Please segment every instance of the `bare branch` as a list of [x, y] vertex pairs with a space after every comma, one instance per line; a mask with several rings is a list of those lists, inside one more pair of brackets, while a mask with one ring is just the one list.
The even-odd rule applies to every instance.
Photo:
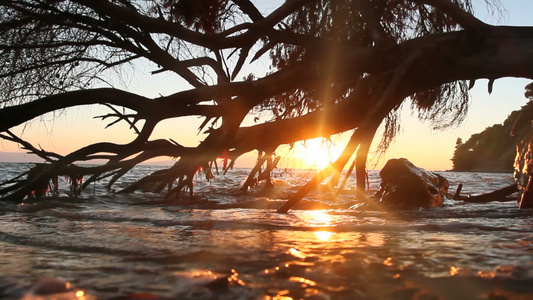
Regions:
[[1, 138], [17, 143], [23, 146], [23, 149], [25, 149], [36, 155], [49, 162], [53, 162], [58, 159], [62, 157], [61, 155], [51, 152], [45, 151], [41, 148], [42, 149], [38, 149], [28, 142], [20, 138], [7, 129], [6, 132], [8, 136], [1, 134], [0, 135]]

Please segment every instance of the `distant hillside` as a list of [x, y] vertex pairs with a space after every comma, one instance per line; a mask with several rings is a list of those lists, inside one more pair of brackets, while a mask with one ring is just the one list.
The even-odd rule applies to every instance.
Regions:
[[513, 137], [510, 134], [514, 124], [525, 108], [524, 106], [521, 110], [513, 111], [505, 121], [501, 124], [496, 124], [479, 133], [473, 135], [464, 143], [461, 138], [457, 139], [455, 150], [452, 160], [453, 164], [453, 171], [501, 172], [513, 172], [513, 167], [514, 159], [516, 155], [516, 144], [517, 140], [522, 139], [520, 133]]

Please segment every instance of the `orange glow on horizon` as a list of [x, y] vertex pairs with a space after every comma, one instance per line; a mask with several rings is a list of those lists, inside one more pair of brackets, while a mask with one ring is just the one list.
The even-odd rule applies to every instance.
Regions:
[[[134, 136], [131, 131], [122, 124], [103, 130], [106, 124], [92, 119], [89, 115], [106, 112], [94, 109], [75, 113], [65, 114], [65, 118], [59, 119], [52, 125], [46, 122], [42, 124], [36, 122], [32, 127], [19, 126], [13, 129], [14, 133], [26, 139], [34, 145], [42, 146], [45, 150], [65, 155], [79, 148], [96, 142], [109, 141], [117, 143], [128, 143]], [[380, 140], [381, 132], [376, 135], [368, 157], [367, 168], [380, 170], [389, 158], [405, 157], [418, 166], [430, 171], [451, 169], [452, 164], [450, 159], [453, 155], [455, 141], [459, 135], [464, 138], [467, 134], [456, 132], [425, 132], [421, 129], [420, 122], [408, 117], [402, 124], [403, 132], [399, 134], [397, 138], [383, 156], [376, 155], [376, 150]], [[352, 133], [348, 132], [332, 136], [330, 141], [320, 138], [295, 143], [293, 147], [282, 145], [276, 150], [276, 154], [282, 157], [279, 167], [295, 169], [312, 169], [321, 170], [339, 157]], [[159, 126], [151, 139], [171, 137], [187, 146], [194, 146], [203, 138], [187, 131], [177, 133], [174, 128], [179, 127], [196, 129], [196, 120], [188, 118], [181, 120], [171, 120]], [[38, 157], [26, 154], [25, 150], [15, 143], [7, 141], [0, 141], [0, 161], [11, 161], [20, 162], [39, 161]], [[251, 152], [243, 155], [236, 160], [235, 167], [252, 168], [258, 158], [256, 153]], [[176, 160], [169, 157], [158, 157], [147, 163], [172, 165]], [[344, 167], [349, 168], [350, 162]]]

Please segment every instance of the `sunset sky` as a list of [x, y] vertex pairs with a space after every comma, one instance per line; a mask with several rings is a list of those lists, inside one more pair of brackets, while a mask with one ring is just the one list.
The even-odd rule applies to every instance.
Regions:
[[[467, 119], [458, 127], [444, 131], [433, 131], [430, 124], [421, 123], [411, 115], [408, 101], [404, 105], [401, 116], [401, 131], [385, 156], [381, 157], [375, 168], [379, 169], [388, 158], [406, 157], [416, 165], [431, 170], [446, 170], [452, 167], [451, 159], [458, 136], [465, 141], [472, 135], [496, 123], [502, 123], [511, 112], [518, 109], [526, 103], [523, 87], [531, 81], [523, 79], [506, 78], [495, 80], [493, 92], [490, 96], [487, 90], [487, 81], [478, 80], [471, 92], [471, 104]], [[34, 120], [28, 126], [20, 126], [13, 131], [46, 150], [65, 154], [91, 143], [101, 141], [109, 141], [121, 143], [129, 142], [134, 136], [127, 126], [119, 124], [104, 130], [108, 122], [93, 120], [94, 116], [109, 113], [106, 107], [91, 106], [68, 109], [64, 112]], [[130, 75], [138, 72], [149, 73], [155, 68], [149, 65], [140, 63], [133, 69], [125, 69], [125, 76], [113, 78], [118, 87], [150, 97], [170, 94], [187, 88], [186, 84], [176, 76], [168, 74], [159, 74], [148, 77]], [[532, 26], [531, 15], [533, 8], [533, 1], [517, 0], [501, 0], [506, 10], [501, 15], [488, 13], [484, 0], [473, 0], [475, 7], [474, 15], [491, 24]], [[195, 145], [204, 138], [196, 135], [198, 126], [203, 119], [188, 118], [177, 120], [169, 120], [157, 128], [154, 138], [171, 138], [189, 146]], [[16, 145], [6, 141], [0, 141], [0, 161], [12, 161], [31, 160], [30, 156], [15, 155], [7, 152], [24, 152]], [[292, 154], [300, 153], [300, 158], [304, 160], [308, 157], [327, 156], [327, 152], [320, 152], [320, 142], [311, 142], [305, 155], [301, 147], [296, 148]], [[266, 13], [272, 11], [278, 1], [262, 1], [261, 9]], [[246, 71], [264, 73], [267, 67], [266, 62], [264, 65], [258, 64]], [[239, 160], [237, 166], [249, 166], [253, 156]], [[338, 144], [343, 145], [343, 136], [334, 139]], [[332, 146], [331, 155], [341, 151]], [[371, 161], [368, 166], [371, 170], [377, 161]], [[376, 137], [374, 145], [381, 139]], [[321, 161], [314, 162], [320, 167]]]

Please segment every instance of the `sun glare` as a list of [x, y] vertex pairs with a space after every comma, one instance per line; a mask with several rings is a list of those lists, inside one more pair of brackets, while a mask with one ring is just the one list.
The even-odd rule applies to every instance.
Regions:
[[331, 217], [326, 211], [322, 210], [308, 210], [310, 211], [305, 211], [301, 213], [301, 218], [306, 221], [313, 226], [329, 226], [331, 222], [332, 218]]
[[334, 232], [324, 231], [315, 231], [314, 233], [317, 239], [323, 242], [325, 242], [329, 241], [331, 237], [335, 234]]
[[303, 168], [313, 168], [322, 169], [326, 167], [340, 156], [342, 149], [334, 144], [330, 141], [326, 141], [321, 138], [316, 138], [300, 143], [296, 144], [294, 148], [294, 157], [301, 162]]

